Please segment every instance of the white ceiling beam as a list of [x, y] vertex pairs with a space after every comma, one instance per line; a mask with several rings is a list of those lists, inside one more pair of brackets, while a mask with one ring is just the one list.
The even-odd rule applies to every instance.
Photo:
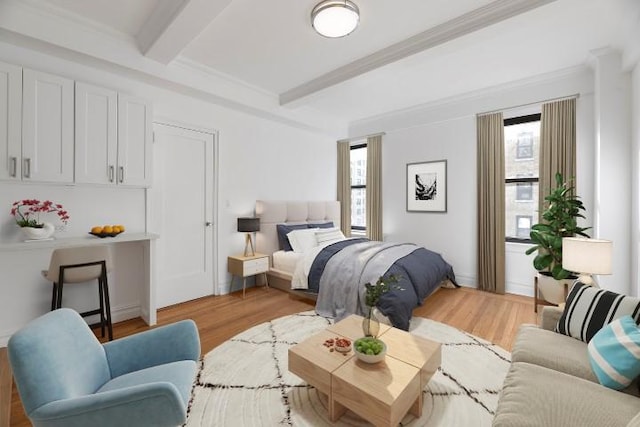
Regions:
[[291, 104], [313, 94], [368, 72], [455, 39], [557, 0], [497, 0], [491, 3], [431, 28], [423, 32], [338, 68], [310, 81], [279, 94], [280, 105]]
[[166, 65], [176, 58], [191, 41], [201, 34], [204, 29], [230, 4], [232, 0], [178, 0], [160, 2], [158, 6], [141, 29], [137, 37], [137, 43], [142, 53], [147, 57], [155, 60]]

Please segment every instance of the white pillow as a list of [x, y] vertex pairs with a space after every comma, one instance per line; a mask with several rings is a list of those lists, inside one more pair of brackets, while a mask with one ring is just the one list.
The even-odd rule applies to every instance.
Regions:
[[328, 229], [321, 229], [315, 232], [316, 239], [318, 245], [326, 245], [340, 241], [346, 239], [346, 238], [340, 229], [336, 228], [330, 228]]
[[316, 239], [315, 232], [319, 230], [319, 228], [312, 228], [308, 229], [294, 230], [288, 233], [287, 236], [294, 252], [300, 253], [304, 253], [317, 246], [318, 244]]

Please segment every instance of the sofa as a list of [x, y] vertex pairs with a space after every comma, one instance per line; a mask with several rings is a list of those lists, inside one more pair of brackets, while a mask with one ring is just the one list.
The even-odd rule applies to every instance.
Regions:
[[586, 343], [570, 336], [563, 335], [554, 331], [563, 312], [560, 308], [548, 306], [543, 308], [541, 325], [522, 325], [518, 331], [512, 352], [512, 362], [499, 397], [493, 426], [517, 427], [522, 426], [563, 426], [598, 427], [617, 426], [640, 427], [640, 396], [637, 379], [621, 392], [601, 385], [591, 367]]

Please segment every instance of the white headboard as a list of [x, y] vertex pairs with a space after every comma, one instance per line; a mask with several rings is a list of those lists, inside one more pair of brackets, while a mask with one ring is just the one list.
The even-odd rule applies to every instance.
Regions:
[[332, 221], [336, 227], [340, 227], [340, 202], [336, 201], [280, 201], [258, 200], [256, 204], [255, 212], [256, 216], [260, 218], [260, 230], [257, 234], [256, 239], [256, 251], [270, 255], [279, 249], [276, 225], [284, 223], [294, 224]]

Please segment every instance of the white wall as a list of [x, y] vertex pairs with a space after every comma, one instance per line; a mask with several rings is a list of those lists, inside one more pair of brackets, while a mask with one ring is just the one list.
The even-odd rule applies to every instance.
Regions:
[[631, 213], [631, 230], [630, 234], [631, 246], [631, 290], [634, 295], [640, 295], [640, 63], [637, 63], [631, 74], [631, 101], [632, 105], [631, 112], [632, 121], [631, 138], [631, 204], [632, 208]]
[[[298, 127], [222, 107], [202, 98], [194, 98], [146, 83], [143, 76], [104, 70], [94, 68], [92, 62], [85, 64], [0, 42], [0, 61], [11, 63], [95, 84], [145, 98], [153, 103], [155, 117], [202, 129], [211, 129], [218, 132], [218, 163], [217, 180], [219, 203], [215, 207], [218, 218], [217, 230], [218, 236], [216, 257], [218, 268], [215, 277], [217, 289], [221, 292], [228, 291], [230, 278], [226, 271], [226, 259], [229, 254], [242, 252], [244, 246], [243, 235], [236, 231], [236, 217], [253, 214], [255, 199], [334, 199], [336, 190], [336, 171], [335, 136], [311, 131], [306, 127]], [[65, 185], [9, 184], [0, 182], [0, 214], [0, 242], [18, 241], [21, 237], [9, 213], [12, 201], [24, 198], [48, 198], [63, 204], [70, 212], [71, 220], [66, 231], [57, 233], [59, 237], [84, 235], [92, 225], [122, 223], [126, 225], [128, 232], [145, 231], [145, 203], [146, 191], [142, 189], [115, 189], [106, 187]], [[0, 252], [1, 260], [0, 301], [12, 301], [2, 310], [47, 310], [50, 297], [50, 288], [39, 276], [40, 270], [47, 267], [48, 254], [33, 256], [18, 265]], [[117, 302], [122, 308], [138, 303], [136, 295], [125, 296]], [[138, 269], [136, 263], [123, 263], [123, 269]], [[136, 271], [130, 271], [129, 276], [136, 277]], [[3, 324], [0, 333], [6, 332]], [[163, 173], [156, 168], [153, 173]]]
[[[593, 106], [593, 74], [587, 67], [582, 67], [558, 73], [462, 96], [438, 103], [353, 123], [349, 132], [352, 136], [384, 131], [383, 144], [383, 223], [385, 238], [389, 240], [409, 240], [441, 253], [452, 265], [460, 284], [476, 287], [477, 266], [476, 185], [476, 113], [508, 109], [555, 98], [579, 94], [577, 109], [578, 191], [586, 205], [588, 218], [584, 225], [591, 225], [590, 211], [593, 205], [593, 179], [591, 172], [594, 157]], [[445, 214], [405, 212], [406, 163], [448, 159], [448, 210]], [[532, 258], [523, 254], [528, 245], [506, 244], [507, 260], [507, 292], [532, 295], [535, 271], [532, 266]]]

